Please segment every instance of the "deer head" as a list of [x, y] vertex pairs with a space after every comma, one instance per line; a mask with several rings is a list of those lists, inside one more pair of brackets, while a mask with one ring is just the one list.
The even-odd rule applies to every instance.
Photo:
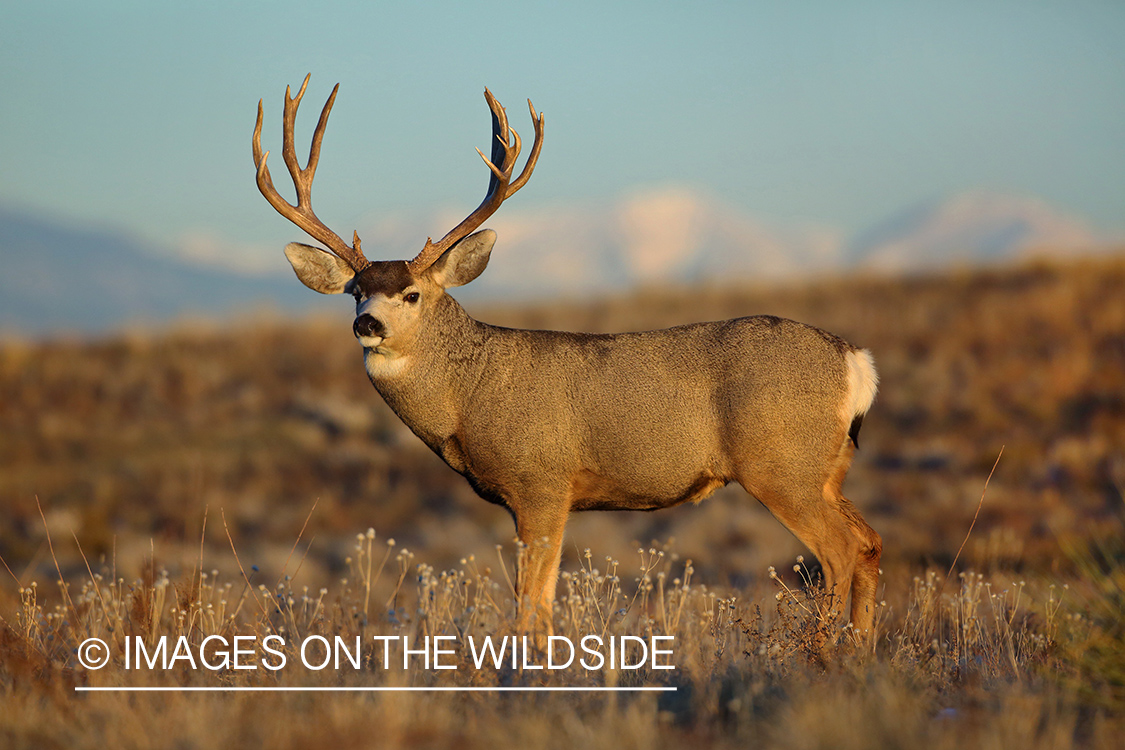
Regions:
[[357, 316], [352, 329], [366, 348], [378, 348], [386, 338], [408, 339], [450, 288], [469, 283], [484, 271], [497, 235], [490, 230], [476, 231], [498, 208], [527, 183], [536, 165], [542, 145], [544, 117], [528, 102], [535, 132], [534, 146], [522, 171], [513, 182], [512, 176], [521, 148], [521, 137], [508, 124], [505, 110], [487, 88], [484, 94], [492, 114], [493, 136], [491, 159], [476, 149], [491, 172], [486, 197], [476, 209], [435, 244], [429, 237], [420, 252], [410, 261], [370, 261], [364, 256], [357, 231], [350, 246], [316, 217], [311, 205], [311, 190], [326, 126], [338, 89], [338, 83], [323, 108], [313, 137], [307, 166], [301, 168], [294, 148], [294, 127], [298, 108], [311, 76], [307, 76], [295, 98], [287, 86], [283, 117], [283, 158], [296, 187], [297, 205], [290, 205], [275, 189], [261, 146], [263, 107], [260, 100], [253, 138], [253, 153], [258, 187], [268, 202], [280, 213], [328, 249], [292, 242], [284, 250], [298, 278], [308, 287], [323, 294], [350, 293], [356, 298]]

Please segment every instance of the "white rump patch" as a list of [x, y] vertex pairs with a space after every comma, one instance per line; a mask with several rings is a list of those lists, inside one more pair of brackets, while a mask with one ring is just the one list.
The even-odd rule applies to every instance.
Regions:
[[864, 415], [870, 408], [875, 398], [878, 385], [878, 376], [871, 353], [867, 349], [850, 351], [845, 356], [847, 371], [847, 393], [842, 403], [840, 415], [844, 424], [848, 425], [857, 417]]

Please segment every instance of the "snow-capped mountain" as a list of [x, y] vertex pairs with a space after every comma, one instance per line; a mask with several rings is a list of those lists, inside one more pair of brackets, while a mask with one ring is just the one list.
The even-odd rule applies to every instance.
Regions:
[[856, 236], [849, 244], [844, 254], [844, 264], [888, 271], [898, 271], [940, 267], [952, 264], [972, 264], [1010, 259], [1041, 251], [1062, 252], [1090, 251], [1110, 243], [1108, 238], [1099, 236], [1081, 219], [1066, 214], [1038, 199], [978, 191], [972, 191], [915, 206], [899, 212]]
[[[500, 234], [489, 270], [463, 294], [526, 298], [547, 294], [575, 295], [649, 284], [690, 283], [705, 280], [777, 279], [856, 268], [893, 272], [1002, 261], [1041, 251], [1052, 253], [1090, 251], [1113, 245], [1112, 238], [1097, 234], [1086, 223], [1034, 198], [973, 191], [917, 205], [893, 214], [848, 241], [840, 231], [818, 226], [777, 226], [746, 215], [712, 197], [678, 186], [636, 192], [608, 205], [569, 205], [531, 211], [506, 210], [487, 223]], [[404, 257], [437, 227], [452, 227], [461, 217], [450, 211], [444, 216], [391, 217], [372, 221], [361, 232], [367, 247], [404, 248], [379, 257]]]
[[[841, 231], [815, 226], [782, 226], [753, 218], [710, 196], [680, 186], [641, 190], [607, 203], [578, 203], [528, 210], [511, 205], [487, 223], [500, 235], [487, 273], [455, 294], [461, 298], [512, 300], [586, 296], [643, 285], [686, 284], [702, 281], [773, 280], [857, 269], [901, 272], [1006, 260], [1041, 251], [1056, 254], [1125, 247], [1124, 238], [1101, 235], [1081, 220], [1036, 199], [972, 191], [901, 210], [848, 240]], [[279, 247], [273, 260], [255, 257], [253, 263], [211, 240], [204, 253], [186, 243], [178, 254], [149, 247], [123, 233], [68, 225], [0, 207], [0, 259], [6, 272], [0, 275], [0, 330], [103, 330], [131, 320], [159, 321], [191, 312], [222, 316], [263, 303], [284, 311], [340, 309], [339, 302], [310, 293], [290, 274]], [[368, 258], [410, 258], [429, 235], [439, 235], [463, 218], [465, 211], [383, 216], [358, 223]], [[294, 228], [293, 240], [307, 240]]]
[[[840, 236], [825, 228], [773, 226], [742, 214], [719, 201], [684, 188], [668, 187], [637, 192], [607, 205], [564, 205], [530, 211], [505, 210], [486, 223], [500, 235], [488, 271], [463, 292], [474, 295], [529, 297], [550, 294], [580, 295], [643, 285], [696, 282], [713, 278], [773, 279], [838, 266]], [[459, 220], [454, 211], [440, 217], [391, 217], [370, 221], [367, 230], [360, 229], [365, 247], [414, 248], [437, 227], [451, 227]], [[382, 252], [380, 257], [404, 257], [412, 249]]]

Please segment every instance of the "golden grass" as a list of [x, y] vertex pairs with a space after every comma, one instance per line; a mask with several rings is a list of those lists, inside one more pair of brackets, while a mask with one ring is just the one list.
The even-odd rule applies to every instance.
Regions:
[[[0, 589], [0, 746], [5, 747], [642, 747], [1115, 747], [1125, 727], [1125, 304], [1125, 259], [1107, 258], [907, 279], [850, 279], [777, 289], [664, 290], [590, 303], [480, 312], [490, 323], [619, 331], [768, 311], [820, 325], [874, 350], [884, 385], [864, 430], [847, 492], [886, 540], [876, 640], [870, 649], [853, 649], [845, 629], [837, 657], [824, 664], [816, 653], [825, 602], [816, 592], [816, 561], [788, 562], [804, 551], [757, 505], [729, 487], [701, 505], [651, 514], [584, 514], [571, 521], [553, 629], [567, 638], [674, 635], [674, 670], [474, 669], [467, 639], [511, 635], [518, 547], [495, 547], [513, 536], [508, 514], [481, 501], [396, 421], [369, 386], [345, 320], [258, 323], [226, 330], [185, 329], [102, 340], [0, 344], [0, 553], [9, 568]], [[361, 668], [304, 669], [292, 650], [284, 670], [123, 669], [121, 646], [139, 636], [150, 650], [162, 635], [196, 647], [208, 636], [284, 637], [290, 648], [308, 636], [362, 638]], [[75, 686], [671, 686], [674, 693], [75, 693]], [[374, 636], [452, 636], [454, 670], [384, 669]], [[101, 670], [82, 669], [74, 649], [89, 636], [111, 643], [115, 660]], [[977, 518], [983, 483], [1002, 445], [1004, 452]], [[949, 581], [945, 578], [975, 516], [975, 525]]]
[[[370, 531], [356, 535], [345, 575], [328, 587], [312, 590], [298, 575], [255, 585], [254, 578], [195, 570], [176, 580], [160, 567], [133, 581], [115, 576], [111, 565], [92, 572], [66, 596], [50, 596], [34, 581], [18, 588], [0, 640], [0, 690], [5, 708], [0, 734], [5, 747], [297, 746], [464, 747], [516, 746], [669, 747], [704, 741], [714, 746], [868, 747], [909, 744], [928, 747], [1111, 747], [1123, 727], [1119, 676], [1111, 671], [1122, 659], [1109, 645], [1121, 634], [1121, 566], [1069, 583], [1013, 580], [966, 571], [947, 583], [937, 570], [888, 583], [871, 649], [853, 649], [846, 628], [833, 661], [819, 661], [816, 635], [826, 603], [802, 561], [794, 565], [795, 577], [769, 576], [772, 588], [717, 592], [700, 583], [672, 548], [640, 548], [631, 564], [583, 552], [578, 566], [564, 572], [554, 614], [555, 633], [563, 637], [672, 635], [675, 670], [544, 670], [474, 665], [467, 639], [510, 634], [516, 605], [505, 570], [519, 550], [499, 550], [493, 566], [471, 558], [441, 572]], [[263, 639], [271, 634], [285, 639], [286, 665], [277, 671], [264, 668], [265, 651], [242, 661], [258, 669], [192, 667], [182, 658], [170, 668], [124, 667], [124, 645], [139, 638], [151, 655], [160, 639], [186, 639], [195, 655], [206, 637]], [[78, 693], [79, 687], [390, 687], [671, 686], [677, 691], [663, 694], [453, 693]], [[361, 666], [302, 667], [298, 643], [315, 635], [363, 642]], [[408, 636], [413, 643], [447, 635], [447, 670], [427, 669], [416, 655], [404, 671], [397, 648], [387, 666], [374, 636]], [[104, 639], [113, 654], [107, 667], [88, 671], [78, 662], [77, 646], [90, 636]], [[314, 648], [307, 657], [315, 666], [326, 654]], [[72, 544], [62, 554], [79, 555]]]

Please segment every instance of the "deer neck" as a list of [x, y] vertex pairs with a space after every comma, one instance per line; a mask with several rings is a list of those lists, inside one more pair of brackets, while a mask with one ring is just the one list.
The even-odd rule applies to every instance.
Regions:
[[442, 445], [455, 433], [485, 365], [485, 345], [490, 335], [490, 327], [475, 320], [454, 300], [447, 295], [436, 303], [431, 315], [416, 337], [401, 351], [390, 355], [371, 350], [364, 350], [365, 364], [371, 382], [399, 418], [432, 449], [440, 454]]

